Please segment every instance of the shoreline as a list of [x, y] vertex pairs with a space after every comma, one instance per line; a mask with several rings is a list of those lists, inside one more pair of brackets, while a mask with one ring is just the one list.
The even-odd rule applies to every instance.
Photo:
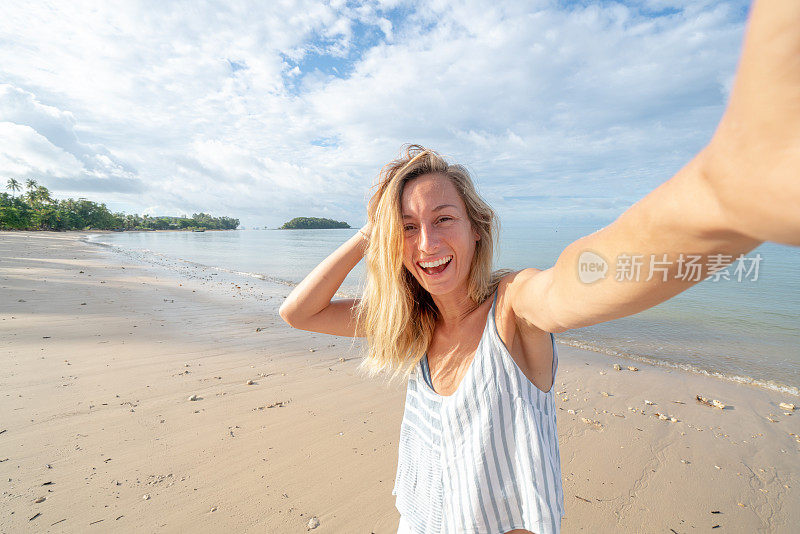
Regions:
[[[81, 532], [91, 525], [128, 531], [161, 530], [306, 532], [309, 517], [319, 518], [318, 532], [395, 532], [399, 518], [391, 495], [405, 388], [357, 375], [358, 352], [350, 339], [292, 330], [276, 314], [288, 286], [190, 266], [174, 271], [79, 239], [94, 232], [0, 232], [0, 356], [7, 364], [0, 375], [3, 387], [0, 450], [3, 502], [0, 531]], [[641, 363], [636, 372], [613, 370], [614, 362], [626, 369], [631, 362], [559, 343], [559, 365], [555, 385], [566, 514], [562, 532], [688, 532], [717, 525], [739, 532], [790, 532], [800, 521], [799, 454], [800, 412], [781, 412], [777, 404], [797, 400], [777, 392]], [[693, 397], [698, 394], [730, 405], [724, 411], [698, 404]], [[657, 412], [678, 421], [660, 420]]]
[[[796, 402], [800, 402], [800, 384], [792, 384], [762, 377], [751, 376], [746, 374], [717, 370], [692, 363], [684, 363], [657, 358], [651, 355], [632, 352], [624, 352], [603, 346], [601, 342], [596, 342], [574, 339], [558, 334], [555, 341], [561, 346], [567, 346], [602, 354], [609, 358], [623, 359], [633, 364], [646, 364], [739, 384], [745, 384], [769, 390], [796, 398]], [[138, 249], [133, 249], [119, 245], [90, 240], [89, 236], [98, 232], [87, 232], [83, 240], [97, 246], [110, 247], [129, 255], [136, 255], [141, 260], [168, 268], [173, 268], [176, 262], [190, 264], [202, 269], [212, 269], [230, 274], [253, 278], [291, 287], [295, 287], [297, 283], [286, 279], [255, 272], [242, 271], [203, 264], [190, 260], [168, 256], [159, 252], [149, 251], [144, 253]], [[357, 293], [341, 290], [335, 295], [340, 298], [350, 298], [359, 297]], [[167, 259], [163, 262], [157, 262], [155, 256]]]

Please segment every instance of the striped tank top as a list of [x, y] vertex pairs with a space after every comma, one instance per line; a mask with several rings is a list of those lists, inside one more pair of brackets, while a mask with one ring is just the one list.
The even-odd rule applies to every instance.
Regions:
[[454, 394], [444, 397], [434, 391], [425, 354], [409, 377], [399, 444], [398, 467], [392, 494], [396, 496], [396, 507], [401, 515], [401, 526], [410, 532], [424, 534], [476, 533], [495, 534], [523, 528], [537, 534], [559, 533], [564, 510], [554, 393], [557, 358], [554, 336], [550, 333], [553, 355], [553, 385], [546, 394], [531, 383], [513, 359], [499, 336], [495, 322], [496, 291], [484, 330], [473, 360]]

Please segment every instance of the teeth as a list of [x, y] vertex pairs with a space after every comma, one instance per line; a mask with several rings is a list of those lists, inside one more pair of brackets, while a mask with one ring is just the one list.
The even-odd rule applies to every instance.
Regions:
[[448, 256], [446, 257], [441, 259], [433, 262], [419, 262], [419, 265], [424, 268], [432, 268], [443, 264], [451, 260], [453, 256]]

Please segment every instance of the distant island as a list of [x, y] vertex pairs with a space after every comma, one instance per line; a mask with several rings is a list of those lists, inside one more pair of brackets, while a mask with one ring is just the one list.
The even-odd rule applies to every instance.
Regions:
[[99, 204], [82, 198], [61, 200], [52, 198], [48, 189], [31, 179], [26, 181], [27, 191], [21, 195], [16, 195], [23, 187], [16, 179], [9, 179], [6, 187], [12, 194], [0, 193], [0, 230], [46, 230], [53, 231], [76, 230], [112, 230], [116, 231], [137, 230], [191, 230], [195, 231], [236, 229], [239, 225], [239, 219], [227, 217], [214, 217], [205, 213], [196, 213], [189, 217], [155, 216], [119, 213], [111, 213], [104, 203]]
[[307, 217], [296, 217], [282, 225], [279, 229], [346, 229], [351, 228], [350, 225], [345, 222], [325, 218]]

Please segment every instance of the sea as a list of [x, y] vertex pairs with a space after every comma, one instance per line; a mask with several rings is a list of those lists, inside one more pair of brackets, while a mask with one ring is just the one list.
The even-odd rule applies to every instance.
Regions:
[[[765, 243], [745, 255], [743, 259], [667, 301], [635, 315], [557, 334], [557, 342], [621, 358], [708, 375], [719, 379], [746, 383], [800, 397], [800, 248], [770, 243]], [[123, 232], [91, 235], [88, 240], [145, 254], [252, 277], [257, 282], [296, 285], [318, 264], [354, 233], [356, 229], [305, 230], [241, 229], [228, 231], [186, 232]], [[495, 268], [523, 269], [529, 267], [550, 268], [569, 243], [604, 227], [598, 224], [557, 225], [552, 223], [533, 223], [525, 225], [503, 226], [495, 256]], [[339, 296], [359, 297], [365, 282], [364, 265], [361, 261], [340, 287]]]

